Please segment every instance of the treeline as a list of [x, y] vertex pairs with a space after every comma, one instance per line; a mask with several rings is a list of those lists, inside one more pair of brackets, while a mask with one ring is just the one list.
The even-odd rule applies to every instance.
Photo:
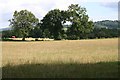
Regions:
[[[119, 33], [117, 32], [120, 32], [120, 29], [112, 29], [100, 28], [97, 28], [93, 29], [93, 31], [87, 34], [80, 34], [81, 38], [80, 36], [80, 39], [89, 39], [102, 38], [110, 38], [119, 37]], [[5, 38], [9, 38], [14, 35], [15, 35], [14, 31], [10, 30], [6, 30], [8, 31], [2, 31], [2, 37]], [[38, 31], [33, 31], [35, 30], [31, 31], [30, 36], [30, 37], [37, 38], [43, 38], [42, 35], [38, 34], [40, 33], [38, 29]], [[69, 34], [64, 34], [62, 38], [63, 39], [75, 40], [76, 38], [73, 36], [66, 36]], [[20, 36], [15, 36], [18, 37]]]
[[[93, 21], [89, 20], [89, 16], [85, 13], [87, 12], [86, 8], [84, 8], [80, 6], [77, 4], [71, 4], [68, 8], [68, 10], [63, 10], [55, 9], [50, 11], [44, 16], [42, 20], [37, 19], [33, 13], [26, 10], [21, 10], [20, 12], [16, 11], [14, 12], [13, 17], [13, 18], [8, 21], [10, 21], [10, 25], [12, 29], [12, 30], [7, 31], [3, 31], [2, 33], [2, 37], [4, 38], [14, 36], [21, 38], [23, 38], [24, 41], [26, 37], [41, 38], [51, 38], [56, 40], [67, 39], [73, 40], [80, 39], [85, 39], [92, 38], [90, 39], [97, 38], [105, 38], [118, 37], [118, 30], [120, 29], [112, 28], [105, 28], [107, 27], [101, 28], [97, 28], [96, 25], [97, 27], [96, 23], [93, 23]], [[65, 25], [68, 21], [70, 23], [67, 26]]]

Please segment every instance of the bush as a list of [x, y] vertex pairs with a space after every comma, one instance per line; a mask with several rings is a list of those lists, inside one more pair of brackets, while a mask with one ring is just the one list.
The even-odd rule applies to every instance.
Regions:
[[37, 37], [35, 40], [35, 41], [39, 41]]

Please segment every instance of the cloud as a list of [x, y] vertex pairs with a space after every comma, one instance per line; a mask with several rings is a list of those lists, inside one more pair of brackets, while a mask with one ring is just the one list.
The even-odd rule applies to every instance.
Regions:
[[0, 8], [1, 6], [0, 13], [0, 18], [1, 16], [0, 22], [0, 24], [1, 22], [0, 27], [6, 26], [10, 25], [9, 24], [8, 20], [11, 19], [13, 14], [15, 10], [19, 11], [22, 10], [27, 9], [27, 10], [32, 12], [37, 18], [42, 19], [47, 13], [49, 11], [52, 9], [58, 8], [63, 10], [67, 9], [68, 5], [69, 5], [76, 2], [75, 0], [68, 0], [70, 1], [64, 0], [49, 0], [51, 1], [45, 0], [0, 0]]
[[10, 13], [15, 11], [15, 10], [19, 11], [23, 9], [27, 9], [27, 10], [31, 11], [36, 14], [41, 14], [39, 15], [44, 16], [46, 12], [51, 11], [49, 10], [57, 8], [62, 9], [66, 9], [68, 5], [71, 5], [69, 4], [74, 3], [74, 0], [68, 0], [70, 1], [64, 0], [49, 0], [51, 1], [45, 0], [33, 0], [35, 1], [31, 0], [1, 0], [0, 5], [0, 6], [2, 9], [1, 8], [0, 12], [3, 12], [4, 11], [9, 13], [10, 11]]
[[58, 8], [63, 10], [67, 9], [67, 7], [71, 4], [77, 2], [74, 0], [49, 0], [51, 1], [45, 0], [0, 0], [0, 9], [1, 7], [0, 12], [0, 17], [3, 19], [0, 19], [0, 27], [4, 26], [8, 26], [9, 24], [8, 20], [11, 19], [13, 14], [15, 10], [19, 11], [22, 10], [27, 9], [27, 10], [32, 12], [37, 18], [42, 19], [47, 13], [49, 11], [52, 9]]
[[[70, 4], [80, 4], [80, 5], [84, 2], [98, 2], [102, 1], [106, 3], [104, 4], [102, 4], [102, 6], [112, 8], [114, 7], [115, 9], [116, 5], [117, 4], [115, 4], [110, 3], [109, 5], [108, 1], [103, 0], [96, 0], [98, 1], [94, 0], [0, 0], [0, 9], [1, 7], [0, 12], [0, 28], [5, 26], [9, 26], [9, 24], [8, 20], [12, 18], [12, 16], [15, 10], [19, 11], [22, 10], [27, 9], [27, 10], [32, 12], [37, 18], [42, 19], [47, 13], [49, 11], [53, 9], [59, 8], [61, 10], [66, 10]], [[118, 2], [118, 0], [114, 0], [115, 1], [113, 2]], [[109, 1], [113, 1], [113, 0], [109, 0]]]
[[118, 10], [118, 2], [105, 2], [103, 3], [103, 2], [99, 4], [104, 7], [113, 9], [114, 10]]

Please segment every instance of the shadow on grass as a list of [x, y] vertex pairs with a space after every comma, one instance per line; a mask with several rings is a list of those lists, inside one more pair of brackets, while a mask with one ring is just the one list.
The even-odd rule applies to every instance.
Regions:
[[41, 64], [43, 63], [37, 64], [27, 64], [14, 66], [6, 65], [6, 66], [2, 68], [2, 77], [5, 78], [118, 78], [118, 62], [99, 62], [101, 63], [90, 64], [86, 64], [70, 63], [61, 63], [45, 64]]

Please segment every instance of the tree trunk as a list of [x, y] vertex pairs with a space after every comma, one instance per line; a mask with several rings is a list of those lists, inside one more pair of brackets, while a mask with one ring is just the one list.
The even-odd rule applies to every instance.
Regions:
[[25, 41], [25, 37], [24, 38], [23, 36], [22, 41]]

